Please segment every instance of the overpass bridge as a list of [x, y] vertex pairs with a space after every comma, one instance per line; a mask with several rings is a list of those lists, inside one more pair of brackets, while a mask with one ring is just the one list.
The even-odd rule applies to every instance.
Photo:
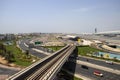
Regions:
[[53, 80], [56, 76], [56, 75], [59, 71], [68, 58], [69, 58], [70, 54], [72, 54], [76, 47], [77, 46], [72, 45], [68, 45], [66, 46], [60, 50], [48, 56], [41, 60], [40, 60], [24, 69], [15, 74], [7, 79], [8, 80]]

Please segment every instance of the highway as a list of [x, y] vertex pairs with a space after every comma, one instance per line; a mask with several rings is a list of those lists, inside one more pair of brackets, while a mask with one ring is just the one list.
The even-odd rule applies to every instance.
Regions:
[[[99, 60], [85, 57], [83, 57], [80, 56], [76, 59], [79, 60], [87, 62], [94, 64], [103, 66], [111, 68], [118, 70], [120, 70], [120, 64], [117, 64], [113, 62], [113, 65], [109, 64], [108, 64], [103, 60]], [[88, 58], [89, 61], [87, 61]]]
[[29, 49], [30, 54], [34, 55], [35, 56], [40, 58], [41, 59], [46, 57], [47, 55], [44, 54], [33, 50], [31, 49]]
[[24, 45], [24, 44], [26, 40], [25, 39], [23, 40], [19, 40], [17, 44], [18, 44], [21, 49], [25, 51], [29, 49], [29, 48]]
[[[91, 80], [120, 80], [120, 75], [115, 74], [101, 70], [90, 67], [87, 68], [89, 69], [86, 69], [82, 68], [80, 64], [76, 64], [72, 62], [69, 62], [65, 64], [63, 68], [73, 73], [81, 75], [86, 77], [90, 79]], [[93, 74], [94, 70], [96, 70], [100, 71], [103, 75], [103, 77], [100, 77]], [[66, 65], [67, 65], [67, 66], [66, 67]]]
[[21, 40], [19, 43], [19, 47], [24, 50], [24, 51], [29, 50], [29, 52], [33, 55], [38, 57], [42, 59], [43, 58], [47, 56], [47, 55], [44, 54], [36, 51], [32, 50], [32, 48], [30, 48], [26, 47], [24, 43], [28, 43], [28, 40], [24, 39], [25, 40]]

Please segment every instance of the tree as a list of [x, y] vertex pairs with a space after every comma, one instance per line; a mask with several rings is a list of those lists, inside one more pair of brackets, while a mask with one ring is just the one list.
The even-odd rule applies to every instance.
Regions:
[[3, 55], [4, 57], [6, 52], [6, 48], [1, 42], [0, 44], [0, 48], [2, 57]]
[[12, 51], [6, 51], [8, 52], [4, 54], [7, 54], [5, 56], [6, 60], [10, 61], [9, 62], [13, 61], [14, 57], [14, 55], [10, 52]]
[[29, 54], [29, 50], [26, 50], [25, 54], [28, 56]]
[[114, 57], [115, 62], [117, 59], [117, 57]]
[[103, 58], [103, 54], [100, 54], [101, 58]]

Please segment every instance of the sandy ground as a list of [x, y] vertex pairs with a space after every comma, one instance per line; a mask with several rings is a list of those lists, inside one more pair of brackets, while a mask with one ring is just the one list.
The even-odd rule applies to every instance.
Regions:
[[[12, 63], [8, 63], [7, 59], [6, 61], [5, 58], [0, 56], [0, 72], [1, 70], [2, 72], [1, 68], [2, 70], [3, 68], [7, 71], [5, 72], [7, 73], [8, 70], [13, 71], [11, 70], [15, 71], [18, 71], [22, 69], [23, 68], [16, 67], [16, 65]], [[3, 74], [0, 74], [0, 80], [4, 80], [10, 76], [9, 74], [5, 74], [1, 73]]]
[[8, 63], [7, 59], [6, 61], [5, 58], [0, 56], [0, 67], [9, 69], [14, 70], [21, 70], [22, 68], [17, 66], [13, 63]]
[[7, 62], [9, 61], [5, 60], [5, 58], [0, 56], [0, 63], [5, 65], [9, 63]]

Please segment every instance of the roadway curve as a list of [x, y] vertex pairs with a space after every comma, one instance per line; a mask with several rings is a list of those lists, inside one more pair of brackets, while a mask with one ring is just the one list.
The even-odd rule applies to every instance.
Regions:
[[21, 40], [18, 42], [19, 47], [24, 51], [29, 50], [29, 51], [31, 54], [40, 58], [43, 58], [47, 56], [46, 54], [42, 53], [39, 52], [32, 49], [33, 48], [28, 48], [25, 44], [29, 42], [29, 40], [25, 39]]
[[102, 45], [101, 48], [111, 51], [115, 52], [120, 53], [120, 50], [118, 49], [113, 48], [106, 45]]

